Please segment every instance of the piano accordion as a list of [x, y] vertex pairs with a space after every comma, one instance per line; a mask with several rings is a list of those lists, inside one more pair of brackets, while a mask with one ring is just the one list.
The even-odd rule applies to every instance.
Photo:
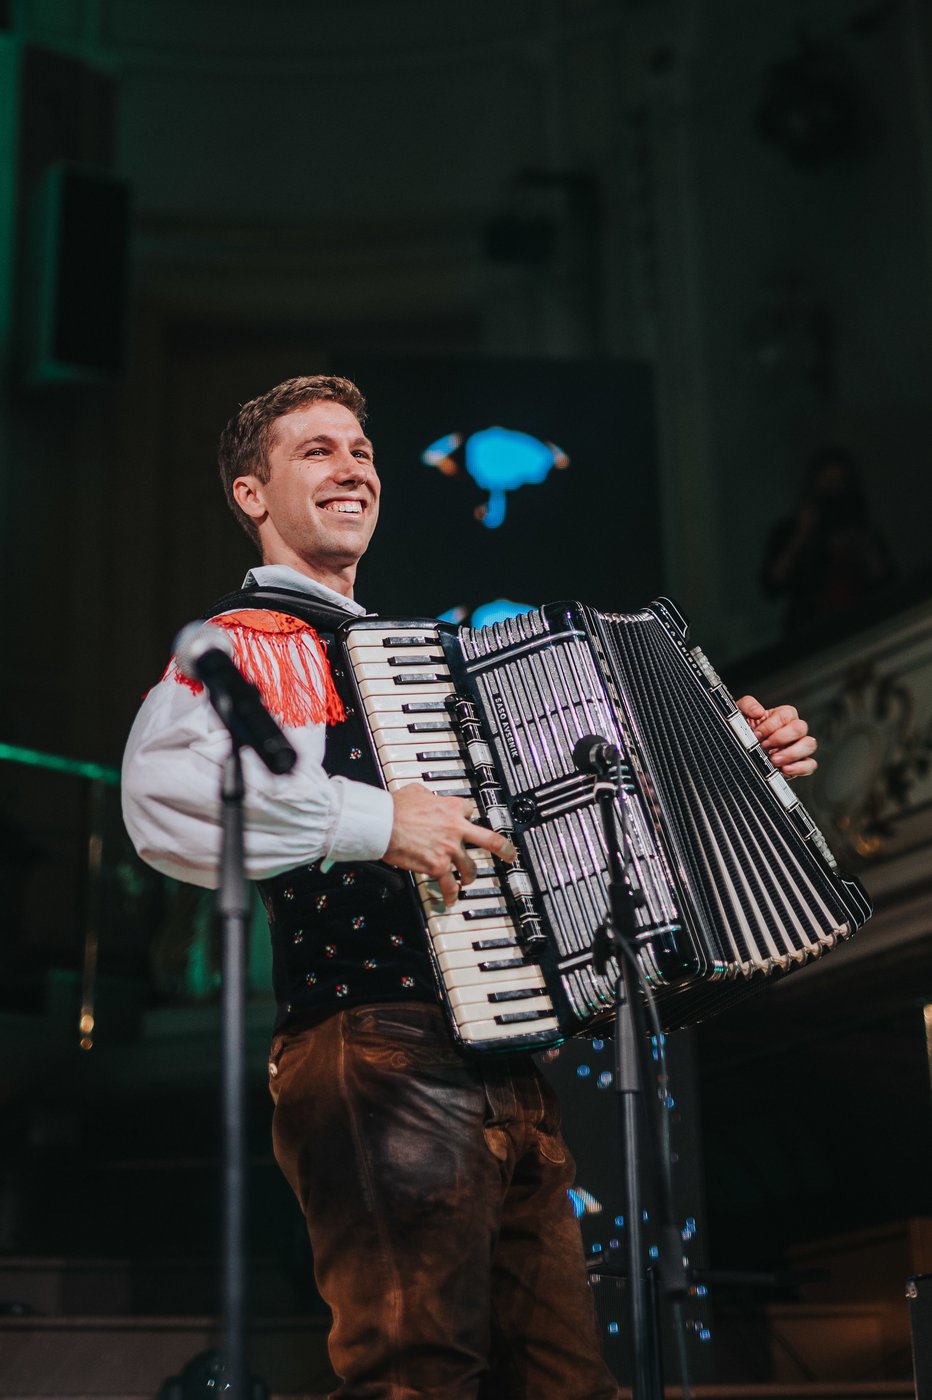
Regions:
[[607, 873], [594, 778], [576, 770], [572, 751], [582, 735], [603, 735], [621, 755], [616, 821], [624, 837], [636, 907], [638, 958], [666, 1029], [689, 1025], [734, 1001], [743, 990], [804, 965], [846, 939], [870, 916], [871, 906], [857, 880], [842, 877], [824, 837], [762, 747], [701, 649], [688, 645], [688, 625], [674, 604], [663, 598], [635, 614], [604, 614], [577, 603], [555, 604], [479, 630], [428, 621], [351, 620], [337, 638], [386, 788], [419, 780], [436, 792], [474, 798], [484, 823], [511, 836], [520, 854], [513, 867], [477, 851], [478, 876], [450, 910], [441, 906], [427, 876], [413, 876], [423, 911], [428, 947], [441, 995], [459, 1043], [475, 1050], [541, 1049], [611, 1019], [617, 967], [611, 962], [603, 975], [593, 966], [592, 939], [607, 906]]

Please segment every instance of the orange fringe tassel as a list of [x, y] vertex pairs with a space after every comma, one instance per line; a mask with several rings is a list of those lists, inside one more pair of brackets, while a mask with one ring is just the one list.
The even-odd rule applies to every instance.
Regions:
[[[258, 689], [264, 705], [281, 724], [294, 726], [316, 723], [334, 724], [346, 719], [344, 708], [334, 686], [324, 645], [313, 626], [288, 614], [260, 609], [250, 609], [214, 617], [210, 623], [229, 632], [233, 644], [235, 664]], [[170, 677], [197, 693], [203, 691], [203, 684], [180, 673], [173, 658], [163, 678]]]

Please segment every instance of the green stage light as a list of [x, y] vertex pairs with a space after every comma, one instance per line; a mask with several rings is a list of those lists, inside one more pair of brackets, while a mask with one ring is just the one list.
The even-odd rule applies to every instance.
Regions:
[[120, 771], [116, 767], [72, 759], [10, 744], [0, 743], [0, 761], [7, 761], [69, 774], [112, 785], [120, 785]]

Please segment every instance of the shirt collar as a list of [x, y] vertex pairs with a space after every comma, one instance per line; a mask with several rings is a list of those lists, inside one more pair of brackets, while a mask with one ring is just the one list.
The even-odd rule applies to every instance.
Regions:
[[243, 582], [243, 588], [260, 586], [288, 588], [305, 593], [331, 605], [342, 608], [352, 615], [363, 615], [367, 610], [355, 601], [298, 571], [286, 565], [262, 565], [249, 570]]

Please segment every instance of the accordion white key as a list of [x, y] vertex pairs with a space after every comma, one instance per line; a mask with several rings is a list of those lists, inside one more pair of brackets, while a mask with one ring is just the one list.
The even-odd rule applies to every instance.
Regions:
[[486, 823], [512, 836], [520, 855], [514, 867], [480, 854], [479, 876], [451, 910], [439, 908], [427, 877], [415, 876], [438, 987], [459, 1043], [474, 1049], [537, 1049], [594, 1029], [611, 1017], [617, 968], [611, 962], [603, 975], [593, 966], [592, 935], [604, 917], [608, 898], [604, 850], [593, 779], [575, 769], [573, 749], [583, 735], [602, 735], [620, 751], [622, 779], [616, 809], [635, 897], [638, 955], [666, 1028], [692, 1024], [768, 978], [785, 974], [828, 951], [866, 921], [872, 909], [858, 881], [842, 876], [822, 834], [760, 745], [727, 689], [699, 648], [689, 648], [687, 624], [673, 603], [663, 598], [637, 613], [607, 616], [577, 603], [555, 604], [484, 629], [455, 628], [434, 622], [358, 619], [341, 628], [337, 639], [369, 730], [377, 764], [389, 791], [417, 779], [437, 792], [474, 797]]

